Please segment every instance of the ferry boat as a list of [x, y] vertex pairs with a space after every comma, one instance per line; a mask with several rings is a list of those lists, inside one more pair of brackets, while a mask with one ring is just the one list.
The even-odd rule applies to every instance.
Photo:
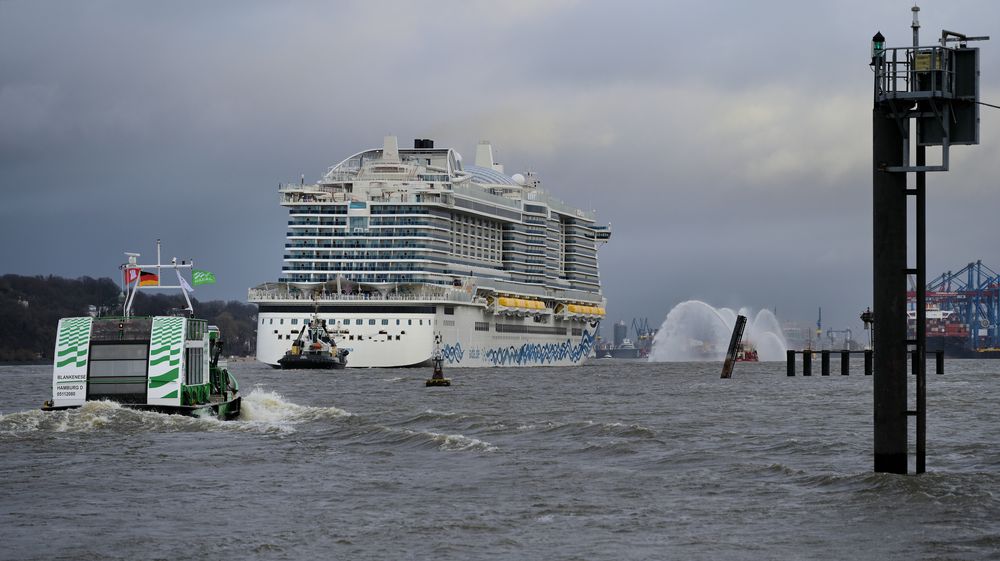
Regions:
[[[193, 416], [213, 416], [224, 420], [239, 417], [241, 404], [238, 383], [230, 373], [224, 360], [220, 360], [222, 341], [219, 329], [194, 316], [188, 292], [190, 284], [181, 277], [180, 270], [193, 268], [192, 262], [160, 264], [158, 240], [156, 265], [137, 265], [137, 253], [128, 254], [129, 263], [122, 266], [126, 296], [122, 316], [62, 318], [58, 324], [52, 377], [52, 399], [43, 403], [42, 410], [49, 411], [77, 408], [89, 401], [107, 400], [135, 409]], [[140, 289], [180, 289], [184, 294], [187, 307], [183, 316], [138, 317], [131, 313], [132, 302]], [[178, 285], [169, 287], [161, 283], [163, 271], [176, 270]]]
[[350, 354], [349, 368], [430, 365], [437, 335], [441, 338], [440, 352], [447, 364], [473, 367], [504, 366], [578, 365], [593, 353], [596, 327], [606, 314], [598, 267], [597, 247], [611, 238], [610, 226], [597, 224], [595, 215], [550, 196], [533, 173], [507, 175], [488, 142], [478, 144], [473, 166], [465, 164], [459, 152], [450, 148], [436, 148], [430, 139], [416, 139], [413, 148], [400, 149], [396, 137], [386, 137], [381, 147], [362, 151], [329, 168], [317, 183], [279, 184], [278, 195], [289, 216], [281, 278], [249, 289], [248, 300], [258, 306], [257, 360], [275, 366], [308, 321], [315, 300], [319, 317], [340, 334], [340, 343]]

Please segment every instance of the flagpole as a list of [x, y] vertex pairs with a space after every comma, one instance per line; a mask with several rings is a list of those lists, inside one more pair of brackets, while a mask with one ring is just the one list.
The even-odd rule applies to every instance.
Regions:
[[157, 278], [158, 282], [162, 276], [161, 265], [160, 267], [161, 261], [161, 240], [157, 238], [156, 242], [157, 250]]
[[187, 305], [187, 309], [189, 313], [193, 316], [193, 312], [194, 313], [192, 304], [188, 294], [188, 289], [185, 285], [185, 282], [181, 276], [180, 271], [175, 269], [175, 272], [178, 278], [179, 286], [186, 301]]
[[[138, 287], [141, 277], [141, 270], [137, 264], [137, 258], [141, 256], [139, 253], [125, 252], [128, 260], [124, 270], [125, 274], [125, 285], [126, 301], [123, 310], [123, 316], [127, 318], [130, 314], [131, 305]], [[136, 274], [134, 281], [129, 282], [128, 275], [128, 270], [134, 270]]]
[[131, 306], [134, 300], [135, 295], [138, 290], [138, 284], [141, 278], [137, 277], [132, 286], [127, 292], [127, 297], [124, 311], [123, 312], [124, 317], [127, 318], [131, 315]]

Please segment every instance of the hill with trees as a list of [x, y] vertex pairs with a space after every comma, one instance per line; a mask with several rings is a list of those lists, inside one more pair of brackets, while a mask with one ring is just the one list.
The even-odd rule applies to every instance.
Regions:
[[[54, 276], [24, 276], [9, 274], [0, 276], [0, 361], [28, 361], [50, 359], [54, 349], [56, 328], [60, 318], [95, 314], [103, 316], [121, 314], [121, 288], [111, 279], [85, 277], [70, 279]], [[253, 355], [255, 351], [257, 310], [255, 306], [237, 301], [214, 301], [200, 302], [192, 298], [197, 317], [206, 319], [209, 324], [219, 326], [226, 344], [224, 353], [232, 355]], [[185, 307], [182, 295], [153, 294], [139, 292], [132, 307], [133, 315], [168, 315]]]

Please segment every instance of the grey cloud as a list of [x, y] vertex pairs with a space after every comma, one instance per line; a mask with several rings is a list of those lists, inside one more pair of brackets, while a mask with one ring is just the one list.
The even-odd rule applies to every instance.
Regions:
[[[383, 134], [433, 138], [470, 156], [477, 140], [492, 139], [509, 171], [536, 170], [554, 195], [589, 209], [614, 225], [615, 239], [600, 252], [611, 317], [647, 316], [657, 325], [672, 305], [696, 297], [717, 305], [778, 308], [779, 317], [810, 322], [820, 304], [832, 326], [852, 326], [870, 296], [870, 73], [867, 63], [869, 36], [880, 29], [894, 45], [909, 43], [909, 3], [845, 2], [441, 2], [437, 3], [115, 2], [6, 2], [0, 4], [0, 229], [0, 259], [8, 272], [112, 275], [122, 249], [149, 250], [154, 239], [220, 273], [220, 282], [201, 296], [243, 298], [247, 287], [279, 275], [285, 218], [274, 191], [276, 182], [316, 177], [330, 164], [381, 141]], [[1000, 198], [993, 178], [1000, 151], [1000, 111], [983, 109], [983, 146], [956, 149], [954, 171], [931, 177], [931, 271], [958, 268], [975, 258], [1000, 267], [991, 225]], [[923, 6], [924, 35], [930, 42], [941, 27], [997, 36], [1000, 5], [972, 0]], [[983, 99], [1000, 101], [997, 47], [983, 45]]]

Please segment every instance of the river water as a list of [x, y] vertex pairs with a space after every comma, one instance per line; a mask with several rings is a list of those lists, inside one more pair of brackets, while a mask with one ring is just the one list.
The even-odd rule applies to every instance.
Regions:
[[720, 364], [648, 363], [604, 359], [576, 368], [450, 369], [451, 388], [424, 388], [425, 369], [280, 372], [250, 362], [231, 365], [245, 393], [241, 420], [222, 422], [131, 411], [108, 403], [91, 403], [73, 412], [42, 413], [36, 408], [50, 393], [50, 367], [0, 366], [0, 559], [436, 559], [606, 559], [797, 559], [957, 560], [1000, 559], [1000, 361], [949, 361], [945, 376], [928, 375], [928, 473], [920, 476], [872, 474], [872, 381], [857, 368], [848, 376], [786, 378], [783, 363], [738, 364], [733, 380], [719, 380]]

